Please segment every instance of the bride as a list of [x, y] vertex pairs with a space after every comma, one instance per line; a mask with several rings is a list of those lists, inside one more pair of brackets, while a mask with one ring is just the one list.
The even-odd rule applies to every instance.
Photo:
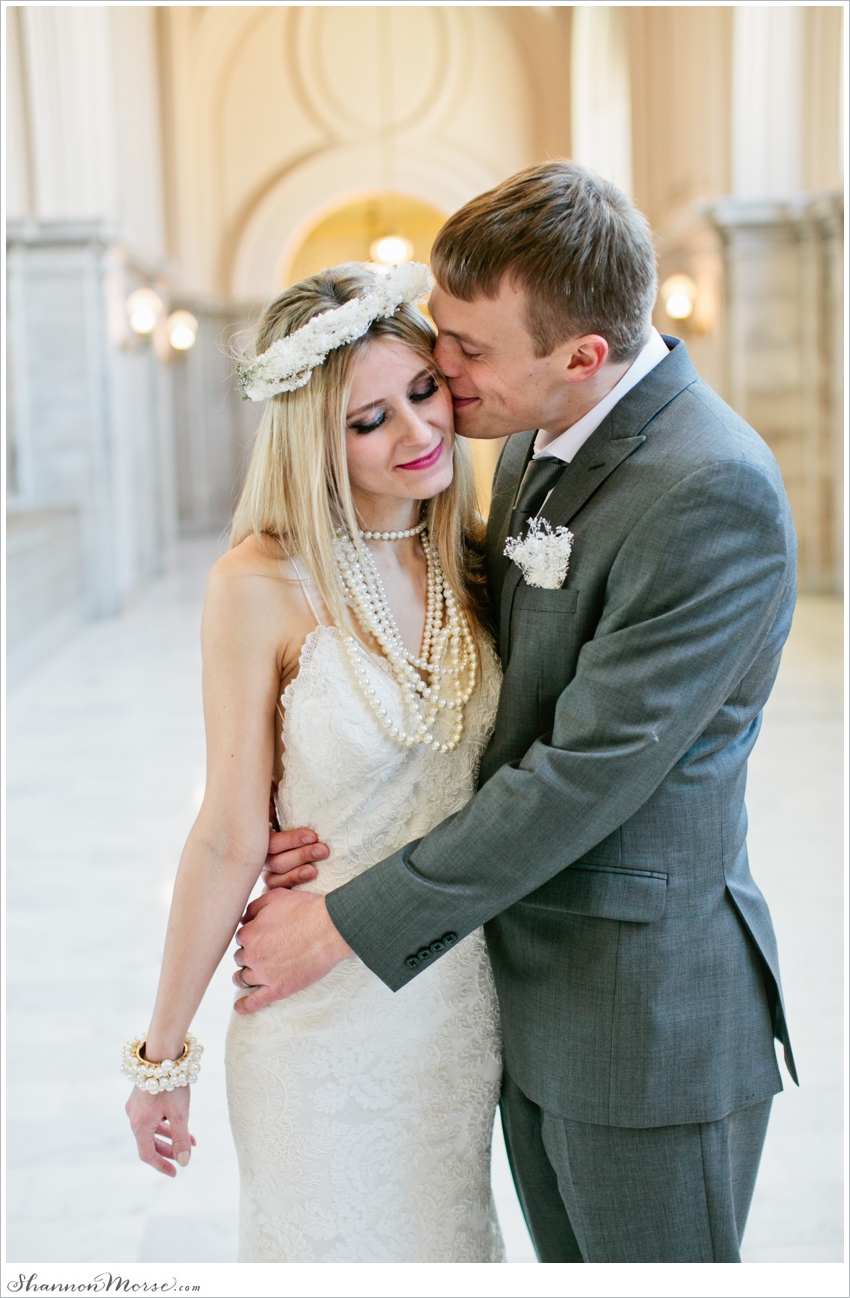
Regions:
[[[386, 275], [348, 263], [313, 276], [282, 293], [259, 322], [256, 361], [240, 370], [246, 396], [268, 400], [232, 531], [232, 547], [210, 574], [202, 628], [208, 772], [204, 802], [184, 850], [177, 876], [156, 1003], [147, 1037], [125, 1047], [124, 1070], [136, 1083], [126, 1106], [142, 1159], [169, 1176], [190, 1160], [189, 1085], [199, 1074], [200, 1047], [187, 1031], [263, 868], [268, 844], [268, 791], [271, 783], [281, 826], [310, 826], [298, 841], [328, 844], [327, 861], [289, 875], [283, 883], [327, 893], [458, 811], [473, 794], [478, 762], [494, 722], [499, 670], [486, 634], [473, 482], [465, 443], [455, 442], [450, 395], [432, 357], [434, 329], [415, 304], [429, 286], [426, 268], [411, 263]], [[490, 1139], [501, 1074], [497, 1005], [481, 931], [459, 942], [450, 931], [418, 958], [443, 957], [395, 995], [351, 952], [319, 983], [250, 1015], [233, 1014], [227, 1045], [228, 1101], [241, 1172], [240, 1262], [500, 1262], [504, 1256], [490, 1189]], [[249, 969], [235, 977], [243, 996], [252, 988]]]

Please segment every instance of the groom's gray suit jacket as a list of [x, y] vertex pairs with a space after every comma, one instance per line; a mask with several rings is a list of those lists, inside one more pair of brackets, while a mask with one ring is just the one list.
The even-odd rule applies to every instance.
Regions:
[[387, 985], [398, 990], [453, 943], [484, 922], [501, 1006], [507, 1070], [528, 1097], [549, 1111], [577, 1121], [635, 1127], [711, 1121], [781, 1090], [772, 1037], [783, 1040], [788, 1068], [797, 1080], [786, 1031], [775, 940], [769, 910], [748, 869], [744, 798], [746, 769], [789, 628], [795, 597], [795, 538], [788, 501], [775, 460], [761, 439], [698, 377], [681, 342], [668, 338], [671, 353], [620, 401], [568, 466], [542, 511], [553, 526], [568, 524], [575, 537], [569, 573], [561, 590], [531, 588], [502, 554], [517, 487], [532, 452], [534, 433], [509, 437], [497, 472], [488, 531], [488, 567], [499, 624], [504, 680], [495, 731], [483, 759], [480, 792], [460, 813], [327, 897], [331, 917], [354, 950]]

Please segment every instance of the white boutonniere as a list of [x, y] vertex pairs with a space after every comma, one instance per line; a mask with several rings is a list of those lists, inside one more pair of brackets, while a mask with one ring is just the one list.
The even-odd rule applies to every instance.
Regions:
[[567, 574], [574, 537], [571, 531], [562, 525], [552, 529], [547, 519], [538, 517], [530, 519], [527, 535], [523, 537], [507, 537], [504, 554], [520, 568], [527, 585], [545, 589], [556, 589], [562, 586]]

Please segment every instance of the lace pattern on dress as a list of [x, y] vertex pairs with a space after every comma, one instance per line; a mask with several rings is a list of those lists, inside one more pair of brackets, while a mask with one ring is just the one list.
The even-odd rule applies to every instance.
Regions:
[[[355, 955], [343, 961], [321, 982], [248, 1017], [233, 1016], [228, 1037], [228, 1094], [242, 1184], [240, 1261], [307, 1261], [502, 1262], [502, 1244], [490, 1190], [490, 1139], [500, 1086], [501, 1054], [496, 997], [481, 930], [459, 943], [398, 993], [392, 993]], [[459, 810], [473, 793], [479, 759], [493, 726], [499, 687], [499, 669], [490, 645], [482, 647], [482, 681], [468, 708], [463, 742], [453, 754], [436, 754], [422, 746], [402, 750], [384, 733], [354, 686], [336, 628], [317, 625], [302, 646], [298, 673], [283, 691], [285, 766], [277, 797], [282, 825], [311, 825], [332, 850], [317, 879], [302, 888], [328, 892]], [[392, 716], [402, 711], [398, 688], [385, 663], [369, 653], [371, 686]]]

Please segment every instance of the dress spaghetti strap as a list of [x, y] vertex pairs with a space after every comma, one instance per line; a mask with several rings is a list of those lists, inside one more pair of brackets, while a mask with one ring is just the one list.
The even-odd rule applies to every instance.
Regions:
[[297, 561], [291, 557], [291, 562], [300, 583], [305, 598], [319, 626], [325, 625], [317, 612], [312, 600], [309, 595], [305, 581], [298, 566]]
[[[324, 624], [319, 616], [311, 599], [305, 580], [301, 575], [301, 570], [297, 564], [296, 559], [291, 558], [289, 561], [292, 565], [298, 580], [301, 584], [301, 589], [305, 599], [310, 606], [310, 612], [317, 621], [318, 626], [324, 627]], [[278, 715], [282, 724], [284, 719], [283, 709], [278, 699]]]

